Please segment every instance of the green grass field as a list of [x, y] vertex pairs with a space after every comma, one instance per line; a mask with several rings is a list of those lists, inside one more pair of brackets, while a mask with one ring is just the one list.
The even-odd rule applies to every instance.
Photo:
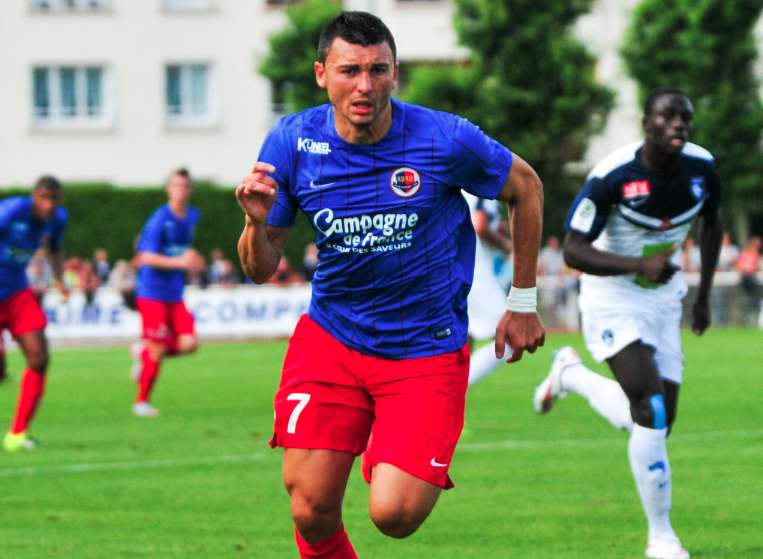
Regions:
[[[129, 358], [126, 348], [54, 349], [49, 388], [33, 431], [46, 445], [34, 453], [0, 454], [0, 557], [4, 559], [73, 558], [296, 558], [286, 496], [280, 482], [280, 453], [266, 447], [272, 420], [272, 399], [286, 342], [255, 342], [238, 344], [206, 344], [196, 355], [166, 363], [153, 400], [163, 413], [158, 420], [134, 418], [129, 411], [135, 388], [128, 377]], [[444, 495], [427, 523], [409, 540], [393, 541], [377, 533], [366, 513], [367, 488], [355, 471], [345, 500], [345, 523], [360, 557], [377, 559], [556, 558], [641, 558], [645, 542], [645, 524], [626, 459], [626, 435], [614, 430], [575, 395], [564, 400], [546, 417], [534, 416], [529, 405], [533, 387], [546, 372], [553, 347], [568, 343], [583, 349], [578, 335], [551, 335], [546, 348], [480, 383], [468, 394], [467, 427], [450, 471], [458, 487]], [[694, 559], [763, 558], [763, 403], [763, 333], [752, 330], [714, 330], [699, 338], [685, 334], [687, 369], [678, 422], [669, 446], [674, 475], [674, 525]], [[0, 385], [0, 411], [9, 418], [17, 395], [21, 355], [9, 354], [13, 382]]]

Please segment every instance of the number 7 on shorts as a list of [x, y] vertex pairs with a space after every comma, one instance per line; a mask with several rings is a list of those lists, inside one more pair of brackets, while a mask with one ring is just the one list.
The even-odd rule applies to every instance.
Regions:
[[287, 426], [287, 433], [295, 435], [296, 425], [300, 415], [308, 403], [311, 397], [311, 395], [307, 393], [292, 393], [287, 396], [286, 400], [292, 401], [297, 400], [298, 402], [291, 414]]

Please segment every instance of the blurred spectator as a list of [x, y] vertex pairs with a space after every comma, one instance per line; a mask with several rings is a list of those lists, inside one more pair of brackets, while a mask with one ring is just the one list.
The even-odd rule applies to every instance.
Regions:
[[122, 296], [124, 302], [127, 307], [134, 310], [136, 309], [135, 300], [135, 291], [136, 281], [134, 268], [126, 260], [118, 260], [115, 264], [108, 278], [108, 285], [113, 289], [119, 292]]
[[735, 269], [736, 262], [739, 257], [739, 250], [737, 246], [733, 244], [729, 233], [724, 233], [718, 264], [718, 269], [722, 271], [731, 271]]
[[538, 275], [560, 277], [565, 267], [563, 255], [560, 246], [559, 239], [555, 236], [550, 236], [547, 240], [545, 245], [540, 251], [538, 262]]
[[761, 261], [760, 254], [762, 242], [760, 237], [752, 237], [740, 254], [735, 267], [740, 275], [740, 286], [749, 299], [749, 303], [743, 312], [743, 319], [749, 320], [753, 313], [757, 313], [760, 304], [759, 299], [759, 285], [757, 277], [757, 273], [760, 269], [760, 265]]
[[107, 284], [111, 268], [109, 261], [108, 254], [105, 249], [96, 249], [94, 253], [94, 264], [93, 264], [95, 272], [101, 285]]
[[77, 257], [73, 257], [65, 262], [63, 276], [65, 286], [70, 289], [80, 289], [80, 275], [81, 259]]
[[210, 252], [210, 262], [207, 268], [207, 278], [208, 284], [212, 285], [220, 282], [225, 269], [224, 254], [222, 250], [217, 247]]
[[304, 282], [304, 278], [291, 267], [285, 255], [280, 258], [280, 260], [277, 268], [274, 274], [266, 283], [281, 286], [285, 286]]
[[238, 272], [233, 263], [230, 259], [224, 259], [222, 262], [222, 272], [219, 276], [218, 280], [218, 284], [224, 286], [232, 286], [240, 283], [240, 277]]
[[33, 257], [29, 262], [26, 271], [30, 286], [38, 300], [41, 301], [45, 292], [50, 285], [52, 280], [52, 270], [48, 261], [44, 249], [40, 249], [35, 252]]
[[696, 272], [700, 270], [701, 266], [701, 253], [692, 236], [687, 236], [683, 246], [683, 249], [681, 254], [682, 260], [682, 270], [685, 272]]
[[318, 249], [316, 243], [310, 243], [305, 247], [305, 251], [302, 263], [302, 271], [307, 281], [311, 281], [317, 267], [318, 261]]
[[93, 303], [96, 292], [100, 284], [100, 281], [93, 267], [92, 263], [88, 260], [85, 260], [80, 263], [79, 272], [79, 286], [85, 296], [86, 306], [87, 308]]

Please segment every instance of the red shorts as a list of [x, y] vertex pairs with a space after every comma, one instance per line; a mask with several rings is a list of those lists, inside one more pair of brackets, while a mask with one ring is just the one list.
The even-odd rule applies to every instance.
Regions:
[[137, 308], [141, 316], [143, 325], [142, 338], [162, 343], [175, 340], [178, 336], [186, 334], [192, 335], [195, 333], [193, 316], [182, 301], [172, 303], [138, 297], [136, 301]]
[[8, 329], [14, 337], [31, 331], [42, 330], [46, 327], [47, 323], [45, 315], [31, 288], [27, 288], [16, 293], [4, 300], [0, 301], [0, 331], [3, 329]]
[[333, 450], [357, 455], [364, 452], [363, 475], [369, 482], [372, 468], [379, 463], [388, 463], [414, 476], [445, 489], [453, 486], [447, 472], [463, 425], [469, 365], [469, 350], [467, 345], [458, 351], [429, 357], [394, 360], [365, 355], [343, 345], [305, 314], [300, 320], [289, 343], [279, 389], [275, 397], [275, 424], [271, 447]]

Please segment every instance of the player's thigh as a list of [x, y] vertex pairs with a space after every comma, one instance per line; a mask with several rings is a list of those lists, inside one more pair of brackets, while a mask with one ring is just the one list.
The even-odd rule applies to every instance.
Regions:
[[180, 351], [191, 351], [196, 348], [197, 340], [195, 333], [195, 322], [193, 316], [182, 301], [170, 305], [169, 311], [169, 324], [171, 333], [177, 338], [178, 344]]
[[355, 458], [354, 454], [323, 449], [308, 449], [286, 448], [284, 452], [282, 472], [284, 485], [288, 493], [294, 500], [303, 501], [302, 505], [322, 509], [326, 509], [340, 507], [349, 475]]
[[414, 529], [431, 513], [443, 488], [408, 473], [395, 466], [385, 463], [379, 463], [373, 468], [369, 496], [369, 511], [372, 518], [377, 524], [386, 524]]
[[649, 396], [664, 392], [663, 384], [654, 358], [654, 349], [640, 341], [634, 341], [607, 360], [615, 377], [632, 403]]
[[469, 356], [468, 347], [458, 351], [427, 358], [406, 360], [387, 364], [388, 369], [401, 371], [399, 378], [376, 383], [368, 388], [374, 402], [375, 420], [363, 463], [363, 473], [366, 481], [372, 481], [374, 468], [382, 463], [391, 465], [414, 477], [440, 488], [451, 488], [453, 484], [448, 475], [450, 463], [463, 426], [466, 388], [468, 377]]

